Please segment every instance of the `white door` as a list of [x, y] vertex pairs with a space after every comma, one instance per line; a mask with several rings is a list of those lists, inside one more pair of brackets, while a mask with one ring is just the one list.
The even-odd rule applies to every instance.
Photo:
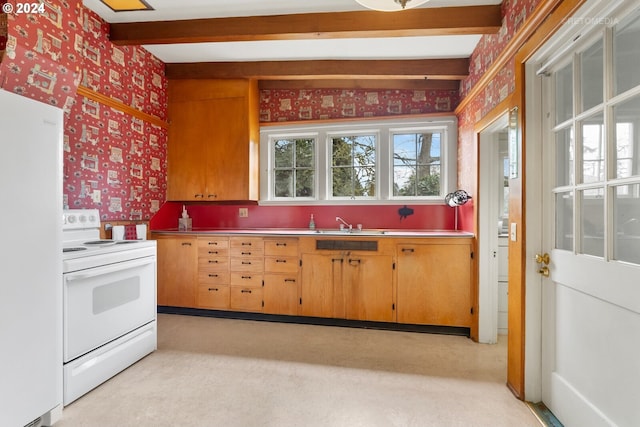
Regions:
[[638, 1], [590, 1], [582, 10], [582, 18], [573, 17], [569, 22], [568, 41], [551, 49], [546, 62], [540, 62], [543, 89], [542, 248], [550, 255], [536, 267], [550, 275], [542, 281], [542, 400], [565, 426], [640, 426], [640, 72], [640, 14]]

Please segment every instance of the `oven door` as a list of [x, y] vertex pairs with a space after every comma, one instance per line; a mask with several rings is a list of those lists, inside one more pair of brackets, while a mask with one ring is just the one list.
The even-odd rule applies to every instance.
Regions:
[[131, 331], [156, 319], [156, 257], [152, 256], [64, 274], [63, 278], [64, 318], [63, 322], [64, 334], [64, 363], [68, 362]]

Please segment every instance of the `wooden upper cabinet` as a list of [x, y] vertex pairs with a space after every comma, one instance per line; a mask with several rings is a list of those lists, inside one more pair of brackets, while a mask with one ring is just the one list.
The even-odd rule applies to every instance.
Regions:
[[258, 89], [256, 80], [233, 79], [229, 80], [170, 80], [169, 85], [169, 135], [168, 146], [167, 199], [171, 201], [236, 201], [259, 200], [259, 148]]

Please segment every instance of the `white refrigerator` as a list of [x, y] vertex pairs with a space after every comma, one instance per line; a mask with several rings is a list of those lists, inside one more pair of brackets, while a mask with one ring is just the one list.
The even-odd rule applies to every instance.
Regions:
[[62, 169], [63, 110], [0, 89], [0, 342], [0, 426], [14, 427], [23, 426], [39, 419], [46, 425], [55, 422], [61, 415], [62, 385]]

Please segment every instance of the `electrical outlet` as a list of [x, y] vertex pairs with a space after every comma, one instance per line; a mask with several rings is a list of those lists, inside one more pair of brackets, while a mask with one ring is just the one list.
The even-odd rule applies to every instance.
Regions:
[[239, 208], [239, 217], [244, 218], [248, 217], [248, 208]]

